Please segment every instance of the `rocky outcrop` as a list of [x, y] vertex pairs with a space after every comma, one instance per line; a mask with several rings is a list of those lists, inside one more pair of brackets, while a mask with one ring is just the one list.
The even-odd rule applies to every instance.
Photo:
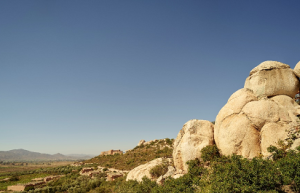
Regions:
[[251, 71], [249, 76], [246, 80], [244, 88], [237, 91], [230, 97], [226, 105], [222, 108], [217, 116], [214, 131], [214, 140], [223, 155], [230, 155], [234, 153], [248, 158], [252, 158], [261, 154], [266, 157], [269, 155], [267, 148], [271, 145], [277, 145], [278, 140], [287, 140], [292, 138], [297, 133], [295, 129], [300, 126], [300, 119], [296, 116], [300, 114], [300, 106], [294, 102], [293, 98], [299, 88], [299, 82], [292, 69], [288, 65], [278, 62], [272, 61], [268, 61], [262, 63]]
[[214, 144], [214, 126], [211, 122], [203, 120], [198, 120], [194, 119], [185, 123], [183, 127], [178, 134], [174, 142], [174, 146], [173, 155], [174, 165], [177, 170], [182, 170], [187, 172], [188, 168], [186, 162], [193, 159], [198, 158], [200, 159], [201, 155], [201, 149], [206, 146]]
[[137, 146], [143, 145], [145, 142], [145, 140], [140, 140]]
[[171, 147], [173, 146], [167, 143], [167, 139], [169, 140], [171, 139], [166, 138], [165, 139], [161, 139], [157, 140], [159, 139], [149, 140], [151, 141], [140, 140], [137, 146], [137, 147], [142, 146], [155, 146], [159, 145], [161, 149], [162, 148], [167, 147], [169, 148], [173, 148]]
[[131, 180], [136, 180], [140, 182], [141, 182], [143, 177], [145, 176], [150, 179], [152, 178], [150, 174], [150, 170], [154, 167], [163, 163], [168, 162], [166, 163], [171, 163], [172, 161], [172, 159], [168, 158], [158, 158], [156, 159], [151, 161], [145, 164], [139, 166], [133, 169], [129, 172], [127, 176], [126, 181]]

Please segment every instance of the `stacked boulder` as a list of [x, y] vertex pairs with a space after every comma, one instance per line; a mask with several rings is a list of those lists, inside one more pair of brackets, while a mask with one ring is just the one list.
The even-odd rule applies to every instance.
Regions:
[[[300, 145], [300, 119], [296, 116], [300, 116], [300, 106], [294, 101], [294, 97], [299, 89], [300, 61], [292, 71], [289, 65], [274, 61], [265, 61], [253, 69], [245, 82], [244, 88], [241, 89], [232, 94], [227, 103], [219, 112], [215, 121], [215, 125], [208, 121], [194, 119], [187, 122], [179, 132], [173, 144], [173, 160], [176, 171], [170, 168], [167, 176], [176, 178], [181, 176], [188, 171], [187, 161], [192, 160], [196, 158], [201, 159], [201, 150], [208, 145], [212, 145], [216, 144], [220, 150], [222, 155], [230, 155], [234, 154], [241, 155], [246, 158], [252, 158], [258, 156], [268, 157], [270, 154], [266, 149], [272, 145], [277, 146], [279, 140], [286, 141], [293, 140], [293, 148]], [[162, 163], [162, 157], [132, 170], [127, 176], [127, 180], [134, 179], [141, 181], [143, 176], [150, 177], [149, 171], [156, 165]], [[158, 183], [163, 182], [164, 176], [158, 179]], [[146, 144], [143, 139], [138, 145]]]
[[182, 171], [186, 174], [188, 167], [185, 162], [196, 158], [201, 159], [201, 149], [206, 146], [216, 144], [223, 155], [229, 155], [236, 154], [241, 155], [246, 158], [251, 158], [261, 155], [267, 158], [270, 154], [266, 149], [271, 145], [276, 145], [279, 140], [287, 141], [291, 139], [295, 140], [294, 144], [300, 145], [300, 139], [295, 139], [300, 137], [298, 130], [300, 127], [300, 121], [297, 115], [300, 115], [300, 107], [293, 99], [299, 89], [300, 65], [300, 61], [293, 71], [289, 65], [274, 61], [265, 61], [250, 71], [250, 76], [246, 79], [244, 87], [232, 94], [228, 101], [218, 114], [214, 125], [208, 121], [200, 120], [190, 120], [183, 126], [174, 142], [174, 148], [173, 153], [174, 165], [177, 171]]
[[[296, 116], [300, 114], [299, 105], [295, 102], [293, 98], [299, 89], [299, 81], [294, 72], [287, 64], [273, 61], [267, 61], [262, 63], [251, 71], [249, 76], [246, 80], [244, 88], [237, 91], [230, 97], [226, 105], [220, 111], [216, 118], [216, 122], [214, 130], [214, 139], [217, 146], [223, 155], [237, 154], [247, 158], [252, 158], [261, 154], [265, 157], [271, 155], [266, 149], [271, 145], [277, 145], [278, 140], [288, 140], [294, 132], [300, 125], [299, 118]], [[296, 68], [300, 67], [300, 63]]]

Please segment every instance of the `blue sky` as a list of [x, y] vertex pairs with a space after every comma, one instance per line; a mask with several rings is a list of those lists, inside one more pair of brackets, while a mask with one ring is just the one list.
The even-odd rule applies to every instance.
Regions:
[[41, 0], [21, 1], [0, 1], [0, 151], [22, 148], [27, 150], [53, 154], [58, 152], [63, 154], [76, 153], [98, 154], [102, 151], [113, 149], [125, 150], [134, 148], [141, 139], [149, 140], [167, 138], [175, 138], [185, 122], [191, 119], [200, 119], [213, 121], [232, 93], [241, 88], [251, 69], [266, 60], [275, 60], [288, 64], [293, 68], [300, 59], [300, 28], [299, 1], [278, 1], [274, 0], [258, 1], [194, 1], [160, 0], [142, 1], [138, 0], [118, 1], [88, 1], [60, 0], [47, 1]]

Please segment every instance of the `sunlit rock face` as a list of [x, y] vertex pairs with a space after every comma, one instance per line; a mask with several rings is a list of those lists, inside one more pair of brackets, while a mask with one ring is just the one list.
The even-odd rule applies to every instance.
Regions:
[[143, 177], [145, 176], [150, 179], [152, 178], [150, 172], [150, 170], [154, 167], [163, 163], [168, 163], [169, 165], [172, 161], [172, 159], [170, 158], [157, 158], [145, 164], [139, 166], [131, 170], [128, 174], [126, 178], [126, 181], [131, 180], [136, 180], [140, 182], [141, 182]]
[[185, 123], [183, 127], [178, 134], [174, 142], [173, 156], [174, 164], [176, 170], [181, 170], [185, 172], [189, 171], [186, 162], [192, 160], [196, 158], [201, 158], [201, 150], [208, 145], [214, 145], [214, 126], [211, 122], [204, 120], [200, 120], [194, 119]]
[[299, 82], [293, 70], [289, 66], [289, 65], [274, 61], [266, 61], [255, 67], [252, 71], [251, 69], [250, 75], [246, 80], [244, 88], [247, 88], [253, 91], [253, 92], [258, 98], [274, 96], [279, 95], [286, 95], [292, 97], [294, 97], [297, 92], [299, 88]]

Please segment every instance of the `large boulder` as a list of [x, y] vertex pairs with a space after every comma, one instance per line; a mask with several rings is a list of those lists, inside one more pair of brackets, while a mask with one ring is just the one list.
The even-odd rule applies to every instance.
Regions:
[[277, 123], [272, 122], [270, 123], [265, 124], [261, 130], [261, 154], [266, 157], [272, 154], [268, 152], [267, 149], [270, 145], [277, 146], [278, 144], [276, 143], [280, 140], [283, 140], [288, 138], [288, 134], [287, 130], [289, 129], [289, 125], [287, 124], [283, 124], [279, 122]]
[[167, 162], [169, 165], [172, 161], [172, 159], [170, 158], [158, 158], [156, 159], [151, 161], [145, 164], [139, 166], [133, 169], [129, 172], [127, 176], [126, 181], [131, 180], [136, 180], [140, 182], [141, 182], [143, 177], [145, 176], [150, 179], [152, 179], [150, 172], [151, 169], [156, 166]]
[[250, 76], [256, 73], [257, 72], [264, 70], [282, 69], [289, 69], [290, 67], [289, 65], [276, 61], [265, 61], [263, 62], [254, 68], [250, 71]]
[[260, 100], [258, 101], [253, 101], [246, 104], [242, 110], [242, 112], [246, 114], [251, 124], [259, 131], [263, 126], [266, 122], [276, 122], [280, 120], [279, 113], [279, 109], [278, 104], [270, 100]]
[[280, 95], [287, 95], [293, 98], [299, 89], [299, 82], [293, 70], [286, 64], [274, 61], [267, 61], [262, 63], [258, 66], [253, 69], [250, 73], [250, 76], [246, 80], [244, 87], [249, 89], [253, 91], [256, 96], [260, 98], [273, 96]]
[[259, 155], [260, 151], [260, 143], [259, 132], [247, 117], [245, 114], [241, 113], [236, 115], [231, 116], [222, 121], [219, 128], [220, 130], [218, 134], [218, 140], [216, 140], [217, 145], [220, 150], [222, 154], [227, 155], [236, 154], [241, 155], [244, 157], [252, 158]]
[[183, 127], [178, 134], [176, 140], [175, 138], [174, 144], [173, 155], [174, 165], [177, 170], [182, 170], [187, 172], [188, 168], [186, 164], [187, 161], [192, 160], [196, 158], [200, 159], [201, 155], [201, 149], [209, 145], [214, 145], [214, 126], [211, 122], [203, 120], [198, 120], [194, 119], [185, 123]]
[[227, 103], [219, 112], [219, 113], [216, 118], [215, 126], [214, 131], [214, 138], [217, 145], [218, 145], [219, 139], [218, 141], [219, 133], [218, 135], [220, 126], [219, 125], [225, 118], [231, 116], [229, 115], [239, 114], [244, 106], [249, 102], [258, 100], [257, 99], [257, 98], [251, 90], [243, 88], [244, 89], [241, 89], [232, 94]]
[[250, 72], [250, 77], [246, 78], [245, 88], [239, 90], [232, 95], [217, 116], [214, 131], [214, 138], [215, 142], [223, 155], [230, 155], [234, 153], [248, 158], [252, 158], [261, 154], [265, 157], [271, 155], [266, 149], [271, 145], [278, 145], [278, 140], [290, 140], [294, 137], [300, 124], [299, 118], [296, 116], [300, 114], [300, 106], [295, 102], [293, 98], [299, 87], [299, 82], [293, 72], [288, 65], [278, 62], [269, 61], [261, 63]]

